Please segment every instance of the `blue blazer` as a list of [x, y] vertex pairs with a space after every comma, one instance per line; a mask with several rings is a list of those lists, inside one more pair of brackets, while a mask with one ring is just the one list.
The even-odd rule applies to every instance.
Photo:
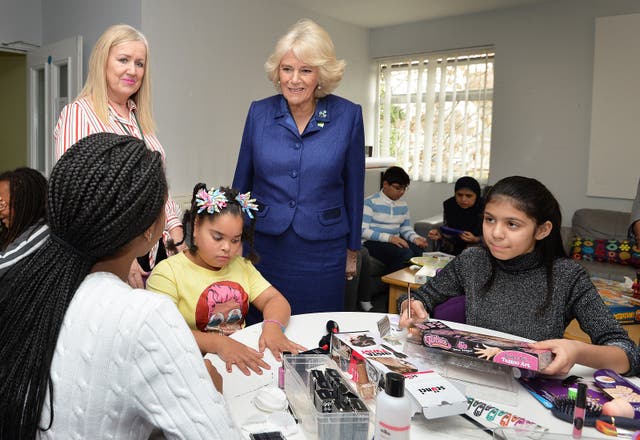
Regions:
[[364, 135], [361, 106], [332, 94], [318, 100], [315, 113], [301, 136], [282, 94], [251, 103], [246, 122], [234, 177], [233, 186], [243, 192], [250, 191], [261, 206], [257, 215], [256, 230], [267, 235], [280, 235], [291, 226], [300, 237], [311, 241], [334, 239], [348, 235], [348, 247], [355, 250], [360, 249], [361, 228], [364, 196]]

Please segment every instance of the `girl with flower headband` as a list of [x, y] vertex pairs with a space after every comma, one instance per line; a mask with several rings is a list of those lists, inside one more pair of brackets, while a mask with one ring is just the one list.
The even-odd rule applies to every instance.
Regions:
[[[269, 348], [277, 360], [281, 360], [281, 353], [286, 351], [296, 353], [305, 348], [287, 339], [283, 332], [292, 312], [289, 303], [254, 267], [257, 257], [253, 249], [254, 213], [259, 209], [249, 193], [241, 194], [230, 188], [223, 187], [207, 189], [205, 183], [199, 183], [194, 187], [191, 208], [184, 215], [183, 222], [187, 235], [188, 249], [163, 261], [156, 266], [147, 282], [148, 289], [167, 295], [172, 299], [191, 328], [200, 350], [204, 353], [217, 353], [226, 363], [228, 372], [235, 365], [248, 376], [253, 371], [262, 375], [262, 368], [270, 369], [269, 365], [262, 359], [265, 348]], [[243, 327], [249, 303], [261, 311], [265, 317], [257, 351], [227, 336]], [[242, 258], [242, 241], [247, 241], [249, 249], [248, 258]], [[245, 223], [244, 214], [250, 220]]]

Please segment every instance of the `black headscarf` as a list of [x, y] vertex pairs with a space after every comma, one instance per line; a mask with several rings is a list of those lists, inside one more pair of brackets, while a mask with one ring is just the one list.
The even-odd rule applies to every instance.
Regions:
[[[455, 191], [462, 189], [468, 189], [472, 191], [476, 194], [476, 201], [474, 205], [468, 208], [461, 208], [456, 201], [455, 196], [448, 199], [443, 202], [444, 224], [452, 228], [458, 229], [471, 232], [476, 236], [482, 236], [482, 215], [484, 207], [484, 203], [481, 197], [481, 190], [478, 181], [472, 177], [464, 176], [457, 180], [455, 186]], [[462, 240], [457, 236], [451, 237], [454, 245], [454, 254], [458, 254], [466, 247], [467, 243]]]

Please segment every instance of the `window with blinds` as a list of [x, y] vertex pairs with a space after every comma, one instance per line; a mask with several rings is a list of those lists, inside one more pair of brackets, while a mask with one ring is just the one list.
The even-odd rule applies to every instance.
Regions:
[[405, 56], [378, 60], [376, 139], [376, 155], [380, 157], [395, 157], [398, 165], [403, 167], [414, 180], [433, 182], [453, 182], [461, 176], [468, 175], [475, 177], [482, 185], [488, 180], [491, 137], [494, 60], [495, 53], [492, 47], [483, 47], [452, 51]]

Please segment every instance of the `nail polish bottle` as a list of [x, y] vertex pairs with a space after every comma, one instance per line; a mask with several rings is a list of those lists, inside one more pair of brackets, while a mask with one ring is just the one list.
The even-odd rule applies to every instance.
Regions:
[[284, 360], [284, 356], [292, 354], [289, 352], [282, 352], [282, 363], [278, 370], [278, 386], [280, 389], [284, 389], [285, 385], [285, 375]]

